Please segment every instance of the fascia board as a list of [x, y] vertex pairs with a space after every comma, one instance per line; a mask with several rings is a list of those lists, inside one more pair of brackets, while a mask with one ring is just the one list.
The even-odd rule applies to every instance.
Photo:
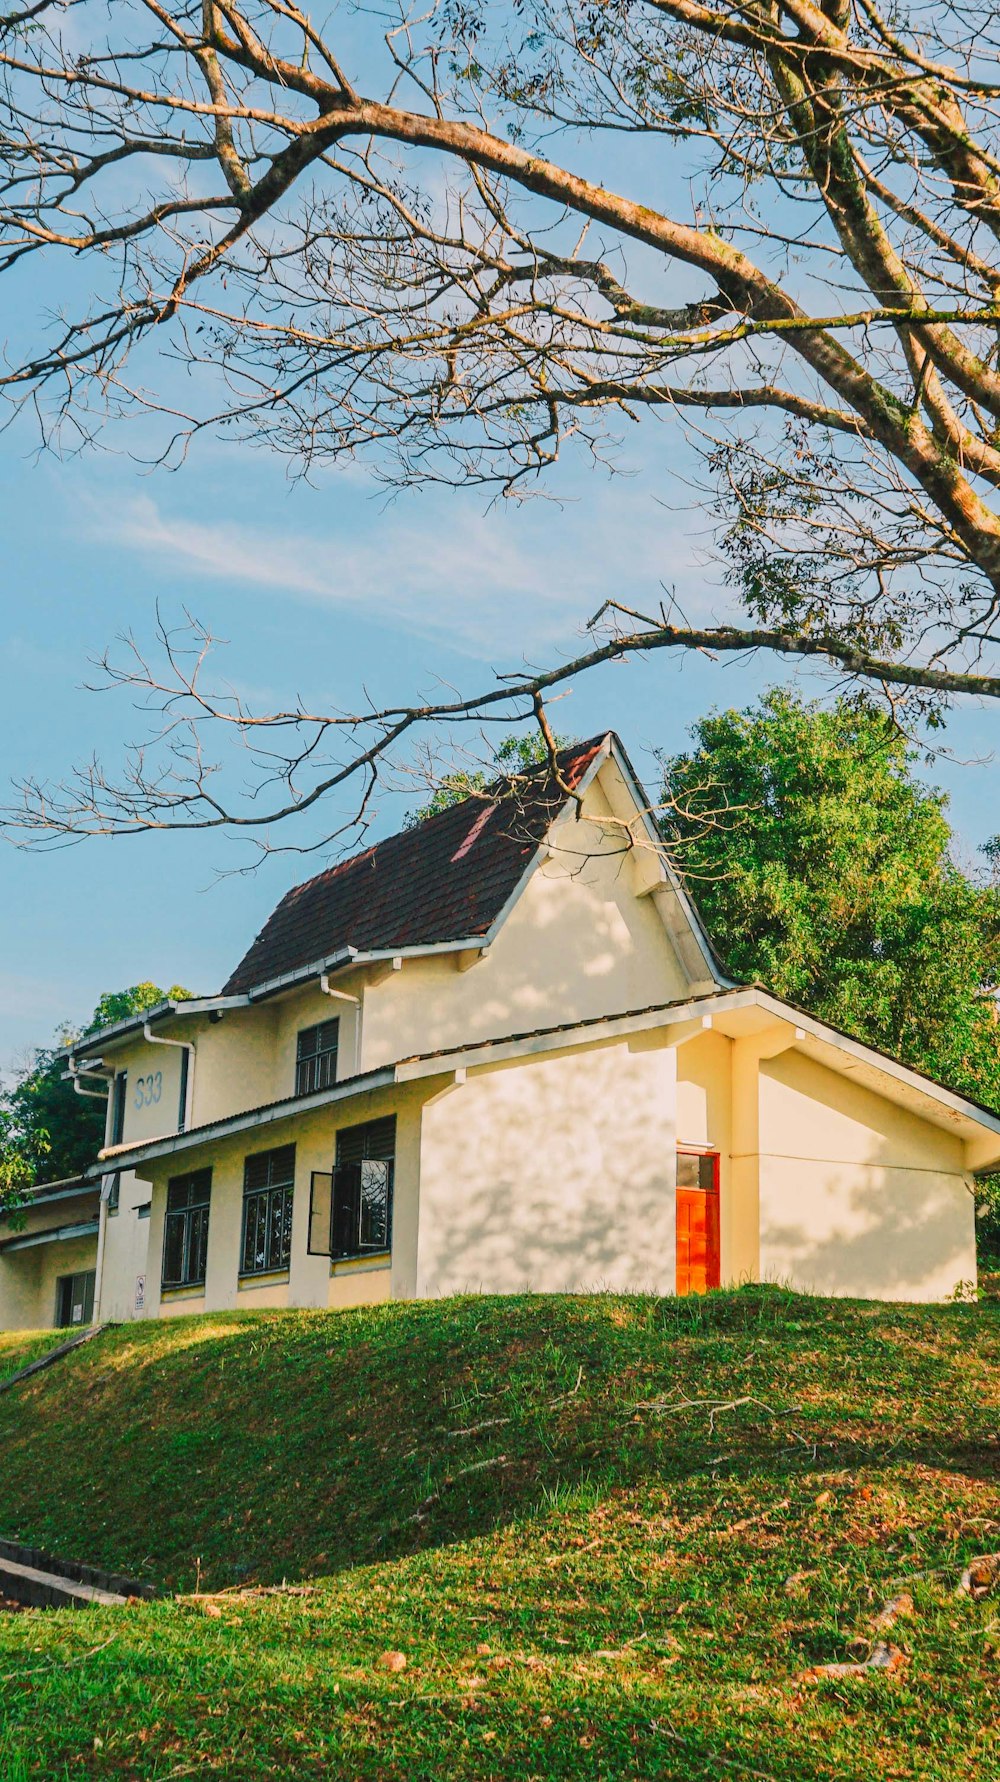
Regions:
[[687, 894], [670, 860], [649, 808], [649, 802], [628, 757], [616, 736], [612, 736], [611, 755], [633, 797], [638, 812], [651, 842], [655, 847], [663, 868], [665, 881], [673, 891], [688, 922], [708, 970], [708, 975], [723, 988], [737, 988], [736, 982], [723, 973], [696, 908]]
[[951, 1090], [885, 1054], [833, 1028], [762, 989], [754, 991], [759, 1006], [775, 1014], [820, 1042], [833, 1047], [841, 1053], [894, 1080], [915, 1094], [932, 1101], [1000, 1137], [1000, 1118]]
[[246, 1132], [381, 1088], [393, 1085], [397, 1079], [394, 1065], [389, 1065], [344, 1081], [312, 1095], [287, 1098], [283, 1101], [229, 1116], [201, 1127], [160, 1137], [137, 1146], [120, 1146], [102, 1150], [90, 1175], [96, 1179], [118, 1168], [130, 1170], [140, 1163], [213, 1143], [220, 1139]]
[[97, 1234], [99, 1230], [99, 1221], [95, 1219], [75, 1224], [46, 1229], [39, 1232], [15, 1236], [4, 1241], [0, 1246], [0, 1252], [10, 1253], [38, 1246]]
[[[484, 947], [492, 945], [504, 924], [523, 895], [538, 868], [546, 860], [551, 850], [547, 836], [535, 850], [520, 879], [494, 919], [485, 937], [477, 943], [467, 943]], [[609, 758], [612, 740], [609, 732], [574, 790], [582, 796], [592, 783], [604, 762]], [[565, 815], [569, 802], [567, 798], [550, 825], [550, 831]]]
[[684, 1002], [543, 1031], [533, 1034], [477, 1044], [440, 1054], [420, 1056], [400, 1062], [396, 1068], [398, 1082], [412, 1081], [428, 1075], [495, 1064], [556, 1051], [578, 1049], [583, 1046], [610, 1042], [636, 1034], [685, 1023], [701, 1015], [752, 1005], [755, 993], [751, 987], [731, 993], [717, 993], [691, 998]]
[[101, 1048], [118, 1043], [142, 1031], [145, 1024], [176, 1017], [187, 1018], [239, 1006], [246, 1006], [249, 999], [244, 995], [182, 999], [169, 999], [147, 1010], [101, 1029], [59, 1049], [54, 1055], [55, 1060], [74, 1058], [81, 1061], [91, 1059]]

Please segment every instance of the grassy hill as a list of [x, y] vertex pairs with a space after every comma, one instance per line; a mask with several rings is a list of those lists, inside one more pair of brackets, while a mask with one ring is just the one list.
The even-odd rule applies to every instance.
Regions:
[[[0, 1774], [5, 1782], [103, 1777], [155, 1782], [186, 1776], [436, 1782], [441, 1778], [620, 1782], [725, 1777], [791, 1782], [880, 1777], [948, 1782], [1000, 1772], [1000, 1594], [955, 1595], [970, 1558], [1000, 1549], [1000, 1306], [913, 1308], [804, 1299], [764, 1288], [692, 1300], [602, 1297], [461, 1300], [329, 1313], [237, 1314], [119, 1328], [0, 1398], [0, 1533], [158, 1581], [181, 1596], [120, 1611], [0, 1616]], [[875, 1652], [889, 1667], [834, 1675], [819, 1666], [862, 1664]]]

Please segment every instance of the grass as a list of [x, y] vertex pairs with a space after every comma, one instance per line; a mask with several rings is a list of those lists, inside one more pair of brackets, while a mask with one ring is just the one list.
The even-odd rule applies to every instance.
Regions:
[[[0, 1399], [0, 1532], [157, 1580], [182, 1596], [116, 1611], [0, 1616], [0, 1773], [6, 1782], [102, 1777], [154, 1782], [185, 1776], [413, 1782], [564, 1778], [569, 1782], [765, 1778], [770, 1782], [980, 1779], [1000, 1769], [998, 1599], [955, 1596], [967, 1559], [1000, 1546], [1000, 1306], [917, 1308], [812, 1300], [757, 1287], [685, 1302], [636, 1297], [469, 1299], [342, 1312], [236, 1314], [120, 1328]], [[913, 1604], [888, 1637], [902, 1653], [895, 1673], [816, 1678], [814, 1667], [866, 1655], [883, 1602], [905, 1590]]]
[[74, 1333], [63, 1330], [47, 1330], [34, 1332], [18, 1331], [0, 1331], [0, 1382], [7, 1380], [10, 1376], [64, 1342]]

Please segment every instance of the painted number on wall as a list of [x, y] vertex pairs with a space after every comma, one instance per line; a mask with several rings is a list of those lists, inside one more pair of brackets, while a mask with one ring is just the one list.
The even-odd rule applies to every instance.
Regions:
[[160, 1070], [137, 1078], [135, 1083], [134, 1098], [134, 1105], [138, 1109], [156, 1104], [161, 1100], [163, 1081], [163, 1074]]

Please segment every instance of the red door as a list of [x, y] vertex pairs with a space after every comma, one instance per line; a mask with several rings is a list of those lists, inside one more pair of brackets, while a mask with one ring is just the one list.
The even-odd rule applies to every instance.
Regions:
[[676, 1293], [681, 1294], [707, 1291], [720, 1285], [718, 1156], [714, 1154], [680, 1152], [677, 1161], [676, 1224]]

